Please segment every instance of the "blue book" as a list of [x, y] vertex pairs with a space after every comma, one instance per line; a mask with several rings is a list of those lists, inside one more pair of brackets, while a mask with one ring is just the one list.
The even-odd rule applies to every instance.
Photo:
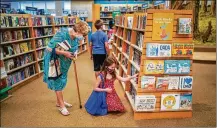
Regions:
[[167, 74], [178, 74], [178, 60], [165, 60], [164, 63], [164, 73]]
[[192, 108], [192, 93], [181, 93], [180, 96], [180, 109], [191, 110]]
[[178, 74], [189, 74], [190, 73], [190, 69], [191, 63], [190, 65], [190, 60], [178, 60]]
[[146, 48], [146, 56], [149, 57], [158, 57], [158, 44], [156, 43], [147, 43]]

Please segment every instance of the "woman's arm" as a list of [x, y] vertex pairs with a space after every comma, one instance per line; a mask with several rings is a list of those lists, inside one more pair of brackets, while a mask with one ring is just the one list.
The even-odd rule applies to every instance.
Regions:
[[113, 90], [108, 88], [102, 89], [104, 88], [99, 88], [99, 87], [101, 80], [100, 76], [98, 76], [96, 82], [96, 83], [93, 90], [95, 91], [102, 92], [109, 92]]
[[117, 79], [123, 82], [125, 82], [129, 81], [134, 78], [136, 78], [138, 74], [136, 74], [132, 76], [129, 76], [125, 78], [122, 77], [117, 75], [117, 77], [116, 75]]

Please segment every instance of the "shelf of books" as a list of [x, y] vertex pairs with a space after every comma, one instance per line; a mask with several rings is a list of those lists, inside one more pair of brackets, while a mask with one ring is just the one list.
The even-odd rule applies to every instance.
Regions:
[[141, 119], [177, 118], [188, 118], [192, 117], [192, 86], [193, 82], [192, 69], [192, 64], [193, 50], [194, 46], [192, 42], [192, 28], [191, 30], [192, 22], [192, 10], [157, 10], [151, 9], [144, 13], [127, 14], [119, 16], [116, 16], [115, 20], [116, 32], [112, 49], [113, 50], [112, 55], [117, 59], [118, 63], [116, 71], [120, 76], [135, 75], [133, 74], [139, 73], [139, 77], [126, 83], [120, 82], [124, 89], [129, 102], [133, 109], [134, 113], [134, 119], [138, 120]]
[[[62, 21], [60, 17], [46, 16], [42, 16], [26, 14], [1, 14], [1, 27], [0, 31], [1, 39], [1, 48], [2, 56], [1, 60], [5, 66], [5, 70], [0, 71], [5, 71], [6, 75], [5, 77], [6, 81], [8, 87], [14, 87], [34, 77], [41, 76], [41, 73], [43, 73], [43, 59], [44, 51], [49, 42], [55, 33], [56, 28], [64, 26], [67, 27], [73, 26], [76, 22], [76, 17], [62, 17]], [[84, 53], [87, 49], [87, 45], [88, 45], [87, 41], [88, 37], [84, 37], [86, 38], [80, 42], [79, 49], [80, 53], [78, 54]]]
[[109, 29], [109, 21], [112, 20], [113, 20], [112, 13], [115, 11], [120, 11], [121, 14], [132, 14], [134, 13], [142, 10], [141, 7], [140, 3], [139, 5], [131, 4], [133, 5], [127, 4], [129, 5], [125, 4], [116, 4], [108, 6], [109, 5], [103, 5], [103, 3], [100, 7], [100, 19], [104, 21], [103, 29], [105, 33], [106, 32], [107, 33]]

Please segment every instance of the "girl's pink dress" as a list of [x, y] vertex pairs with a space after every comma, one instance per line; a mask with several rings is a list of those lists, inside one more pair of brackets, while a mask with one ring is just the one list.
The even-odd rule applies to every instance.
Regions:
[[115, 111], [124, 112], [125, 110], [124, 106], [121, 101], [119, 97], [116, 92], [115, 88], [114, 87], [114, 81], [116, 80], [112, 79], [110, 80], [108, 79], [107, 79], [104, 84], [105, 86], [105, 88], [110, 88], [112, 89], [112, 93], [107, 93], [106, 101], [107, 101], [108, 108], [108, 112], [113, 112]]

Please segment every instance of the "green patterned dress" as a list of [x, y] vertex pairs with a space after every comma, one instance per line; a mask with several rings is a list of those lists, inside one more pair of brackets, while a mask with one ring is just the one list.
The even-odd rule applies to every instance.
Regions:
[[[48, 79], [49, 62], [51, 57], [51, 52], [47, 50], [45, 50], [44, 55], [44, 73], [43, 80], [46, 84], [47, 83], [49, 89], [56, 91], [60, 91], [64, 89], [66, 85], [67, 81], [67, 74], [72, 61], [72, 60], [67, 58], [63, 55], [59, 55], [60, 61], [60, 70], [62, 74], [60, 77], [54, 80], [52, 79]], [[79, 40], [76, 38], [72, 40], [70, 37], [69, 33], [68, 28], [63, 28], [58, 32], [57, 32], [51, 40], [48, 45], [49, 48], [55, 48], [59, 42], [61, 42], [65, 40], [67, 40], [71, 46], [71, 48], [69, 51], [73, 53], [78, 49]]]

